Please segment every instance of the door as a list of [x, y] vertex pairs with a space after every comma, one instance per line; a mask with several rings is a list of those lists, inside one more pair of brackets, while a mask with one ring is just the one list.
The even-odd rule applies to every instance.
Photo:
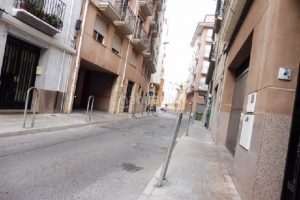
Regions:
[[129, 108], [131, 96], [133, 86], [133, 82], [129, 81], [128, 80], [128, 84], [126, 94], [125, 105], [124, 112], [129, 112]]
[[34, 86], [36, 75], [35, 77], [36, 67], [37, 67], [40, 53], [40, 49], [34, 46], [15, 38], [8, 35], [4, 55], [3, 62], [1, 70], [0, 81], [0, 109], [23, 109], [25, 105], [26, 95], [28, 88]]
[[298, 83], [296, 92], [296, 96], [294, 106], [294, 111], [293, 115], [290, 135], [290, 139], [287, 158], [286, 163], [285, 176], [283, 186], [282, 195], [281, 199], [284, 200], [296, 200], [300, 199], [300, 125], [299, 121], [300, 117], [300, 82], [299, 77], [300, 79], [300, 74], [299, 72], [298, 79]]

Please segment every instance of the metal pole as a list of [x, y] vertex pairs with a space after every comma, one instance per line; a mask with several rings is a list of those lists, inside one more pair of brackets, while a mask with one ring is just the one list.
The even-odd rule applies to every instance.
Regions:
[[[84, 121], [89, 122], [91, 121], [91, 113], [93, 110], [94, 100], [94, 96], [90, 95], [92, 96], [89, 96], [87, 107], [86, 114], [86, 120]], [[92, 99], [92, 104], [91, 102]]]
[[32, 90], [35, 91], [36, 91], [36, 97], [33, 110], [33, 116], [31, 124], [31, 127], [34, 127], [35, 118], [36, 112], [37, 102], [39, 95], [38, 96], [38, 91], [35, 89]]
[[142, 100], [142, 105], [143, 103], [142, 110], [142, 115], [143, 117], [145, 106], [145, 99], [143, 95]]
[[28, 105], [30, 93], [31, 91], [35, 91], [36, 93], [36, 99], [34, 105], [33, 114], [33, 118], [31, 124], [31, 129], [34, 125], [35, 115], [36, 110], [36, 106], [38, 99], [38, 90], [36, 88], [32, 87], [30, 87], [27, 91], [26, 99], [25, 104], [23, 119], [23, 126], [21, 127], [25, 128], [26, 127], [26, 123], [27, 115]]
[[171, 144], [170, 145], [167, 154], [166, 161], [164, 163], [161, 171], [159, 183], [156, 185], [159, 187], [163, 186], [162, 185], [162, 181], [166, 179], [165, 178], [168, 167], [172, 153], [176, 143], [176, 138], [177, 138], [181, 123], [183, 114], [181, 112], [178, 116], [176, 123], [176, 125], [173, 132], [174, 132]]
[[192, 109], [192, 105], [191, 103], [190, 108], [189, 118], [188, 125], [186, 135], [187, 136], [188, 136], [190, 124], [191, 118]]
[[133, 110], [132, 117], [135, 117], [136, 111], [136, 106], [137, 102], [136, 104], [136, 98], [134, 96], [134, 103]]

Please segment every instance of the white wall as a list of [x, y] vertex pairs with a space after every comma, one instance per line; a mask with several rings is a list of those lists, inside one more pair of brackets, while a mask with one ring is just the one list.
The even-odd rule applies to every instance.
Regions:
[[[0, 68], [1, 68], [3, 59], [3, 55], [5, 47], [6, 41], [6, 37], [7, 33], [24, 41], [32, 44], [37, 46], [41, 48], [41, 54], [39, 62], [39, 66], [44, 66], [44, 73], [40, 76], [36, 76], [36, 87], [47, 90], [64, 91], [67, 78], [69, 70], [71, 54], [66, 52], [63, 60], [64, 49], [57, 47], [45, 40], [45, 41], [23, 31], [23, 27], [28, 27], [30, 26], [22, 22], [22, 27], [15, 27], [9, 24], [2, 23], [0, 18]], [[61, 33], [57, 33], [53, 38], [67, 48], [73, 48], [73, 43], [75, 31], [75, 25], [77, 20], [80, 16], [81, 6], [82, 0], [64, 0], [66, 7], [65, 14], [63, 22], [64, 25]], [[12, 15], [12, 12], [14, 0], [0, 0], [0, 8], [4, 8], [8, 15]], [[70, 18], [71, 11], [73, 11], [71, 18], [68, 35], [67, 36], [68, 29], [68, 25]], [[72, 5], [72, 1], [74, 1], [73, 8]], [[20, 21], [16, 17], [15, 20]], [[37, 29], [36, 32], [41, 33]], [[45, 38], [49, 36], [45, 36]]]

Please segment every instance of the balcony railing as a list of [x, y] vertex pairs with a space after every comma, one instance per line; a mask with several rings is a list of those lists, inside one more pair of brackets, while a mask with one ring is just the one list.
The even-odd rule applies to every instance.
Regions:
[[152, 15], [155, 5], [154, 2], [156, 1], [152, 0], [139, 0], [140, 4], [140, 7], [141, 11], [144, 15], [145, 16], [147, 17]]
[[117, 11], [120, 15], [121, 16], [121, 20], [126, 22], [130, 27], [133, 31], [134, 30], [136, 19], [136, 17], [134, 13], [130, 7], [129, 7], [127, 3], [124, 4], [123, 1], [115, 1], [115, 6], [117, 10]]
[[15, 0], [14, 2], [14, 6], [15, 8], [24, 10], [28, 12], [41, 20], [45, 22], [53, 27], [58, 30], [61, 30], [63, 26], [63, 21], [65, 13], [66, 5], [63, 1], [59, 0]]
[[217, 0], [216, 9], [215, 15], [217, 19], [222, 19], [223, 13], [223, 0]]
[[146, 45], [148, 44], [149, 38], [148, 40], [148, 35], [147, 33], [143, 28], [139, 27], [134, 35], [134, 38], [139, 39]]

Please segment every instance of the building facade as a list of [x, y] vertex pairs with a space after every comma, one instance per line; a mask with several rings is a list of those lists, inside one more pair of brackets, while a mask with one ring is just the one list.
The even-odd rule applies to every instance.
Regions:
[[43, 0], [10, 0], [4, 1], [2, 0], [0, 6], [0, 80], [0, 112], [18, 112], [24, 110], [27, 90], [31, 87], [37, 88], [39, 95], [37, 101], [38, 112], [58, 112], [62, 106], [62, 101], [66, 88], [69, 71], [70, 62], [73, 54], [75, 54], [74, 43], [74, 37], [76, 26], [76, 22], [80, 15], [81, 5], [81, 1], [69, 0], [55, 0], [51, 1]]
[[192, 40], [191, 45], [194, 49], [194, 53], [191, 64], [190, 69], [190, 74], [188, 80], [187, 97], [186, 110], [190, 110], [194, 113], [195, 112], [204, 113], [205, 109], [205, 99], [208, 88], [207, 84], [205, 83], [208, 70], [210, 62], [209, 63], [209, 58], [212, 41], [212, 37], [215, 17], [212, 15], [206, 15], [206, 16], [203, 22], [198, 23], [197, 27]]
[[164, 46], [168, 44], [167, 38], [168, 34], [168, 26], [167, 21], [164, 14], [165, 14], [166, 4], [162, 9], [162, 11], [158, 13], [157, 17], [157, 21], [159, 29], [160, 34], [158, 36], [155, 40], [154, 47], [154, 53], [156, 58], [155, 61], [156, 65], [156, 69], [157, 69], [155, 73], [151, 75], [150, 86], [150, 92], [152, 96], [153, 94], [150, 104], [154, 104], [158, 107], [161, 107], [164, 96], [164, 62], [166, 55], [166, 46]]
[[212, 63], [209, 70], [207, 83], [210, 85], [211, 109], [209, 120], [209, 127], [217, 144], [225, 146], [232, 156], [227, 164], [232, 174], [235, 185], [242, 199], [300, 199], [299, 152], [299, 122], [299, 88], [298, 79], [300, 60], [300, 2], [293, 0], [276, 0], [240, 1], [236, 0], [224, 1], [218, 0], [217, 4], [214, 40], [211, 56]]
[[73, 59], [70, 77], [68, 87], [68, 93], [65, 105], [65, 111], [70, 112], [74, 109], [86, 108], [87, 102], [91, 95], [95, 97], [94, 109], [112, 113], [127, 112], [140, 112], [144, 107], [149, 91], [150, 75], [156, 71], [155, 58], [153, 47], [156, 39], [159, 35], [157, 22], [154, 17], [161, 11], [165, 1], [151, 0], [92, 0], [84, 2], [81, 18], [82, 23], [81, 28], [77, 33], [77, 44], [78, 50]]

